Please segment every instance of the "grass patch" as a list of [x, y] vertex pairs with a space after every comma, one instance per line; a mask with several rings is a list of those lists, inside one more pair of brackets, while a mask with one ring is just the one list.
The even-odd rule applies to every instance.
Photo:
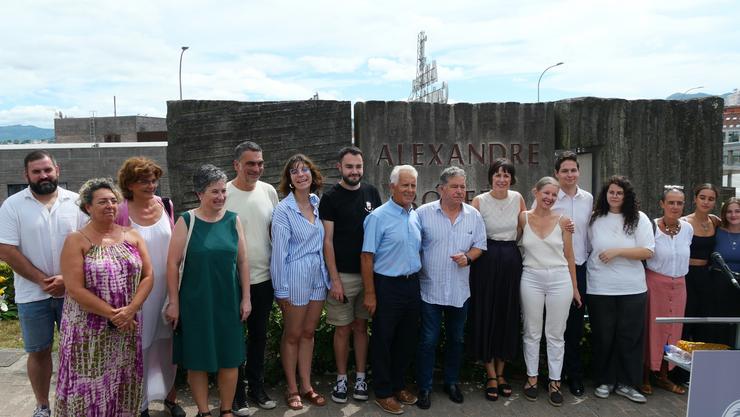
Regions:
[[0, 348], [6, 348], [23, 349], [23, 342], [21, 334], [20, 325], [18, 320], [0, 320]]
[[[17, 320], [0, 320], [0, 348], [23, 349], [23, 341], [20, 326], [20, 322]], [[55, 327], [54, 338], [53, 351], [58, 351], [59, 334]]]

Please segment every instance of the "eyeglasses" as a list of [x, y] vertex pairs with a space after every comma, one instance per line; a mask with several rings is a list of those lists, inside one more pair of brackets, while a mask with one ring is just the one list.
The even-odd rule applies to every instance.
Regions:
[[300, 173], [306, 174], [310, 172], [310, 168], [303, 166], [305, 167], [297, 168], [293, 168], [289, 170], [289, 173], [292, 175], [296, 175]]
[[136, 183], [142, 185], [157, 185], [159, 181], [159, 179], [155, 179], [151, 180], [147, 179], [140, 179], [136, 180]]

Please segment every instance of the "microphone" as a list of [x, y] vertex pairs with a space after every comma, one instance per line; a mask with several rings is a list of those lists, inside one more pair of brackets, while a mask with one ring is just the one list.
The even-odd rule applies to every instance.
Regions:
[[740, 285], [735, 277], [736, 274], [731, 270], [724, 260], [720, 253], [715, 251], [711, 253], [710, 257], [714, 265], [718, 267], [717, 269], [721, 272], [725, 274], [730, 280], [734, 287], [740, 289]]

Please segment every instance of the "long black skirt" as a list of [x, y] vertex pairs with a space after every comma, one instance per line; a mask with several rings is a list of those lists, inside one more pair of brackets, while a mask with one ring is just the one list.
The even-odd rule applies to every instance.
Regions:
[[489, 362], [495, 358], [510, 360], [516, 358], [519, 344], [521, 315], [520, 310], [520, 282], [522, 270], [522, 258], [515, 241], [499, 241], [488, 239], [486, 252], [471, 266], [470, 285], [471, 295], [469, 317], [471, 323], [472, 349], [475, 358], [484, 362]]

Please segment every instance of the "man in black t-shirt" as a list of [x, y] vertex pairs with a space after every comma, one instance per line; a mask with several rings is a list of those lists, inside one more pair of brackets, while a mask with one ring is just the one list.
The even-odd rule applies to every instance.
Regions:
[[346, 147], [339, 151], [339, 161], [337, 165], [342, 179], [322, 196], [319, 207], [319, 215], [325, 228], [324, 249], [325, 262], [331, 279], [330, 297], [327, 298], [327, 323], [336, 326], [333, 342], [338, 376], [332, 392], [332, 400], [338, 403], [345, 403], [347, 399], [347, 369], [350, 335], [353, 334], [356, 366], [356, 378], [354, 386], [353, 397], [357, 400], [368, 400], [368, 392], [365, 374], [368, 346], [367, 322], [370, 317], [369, 313], [363, 306], [363, 285], [360, 270], [360, 256], [364, 236], [363, 223], [366, 216], [374, 209], [382, 204], [378, 191], [372, 185], [361, 183], [363, 172], [363, 162], [362, 153], [357, 147]]

